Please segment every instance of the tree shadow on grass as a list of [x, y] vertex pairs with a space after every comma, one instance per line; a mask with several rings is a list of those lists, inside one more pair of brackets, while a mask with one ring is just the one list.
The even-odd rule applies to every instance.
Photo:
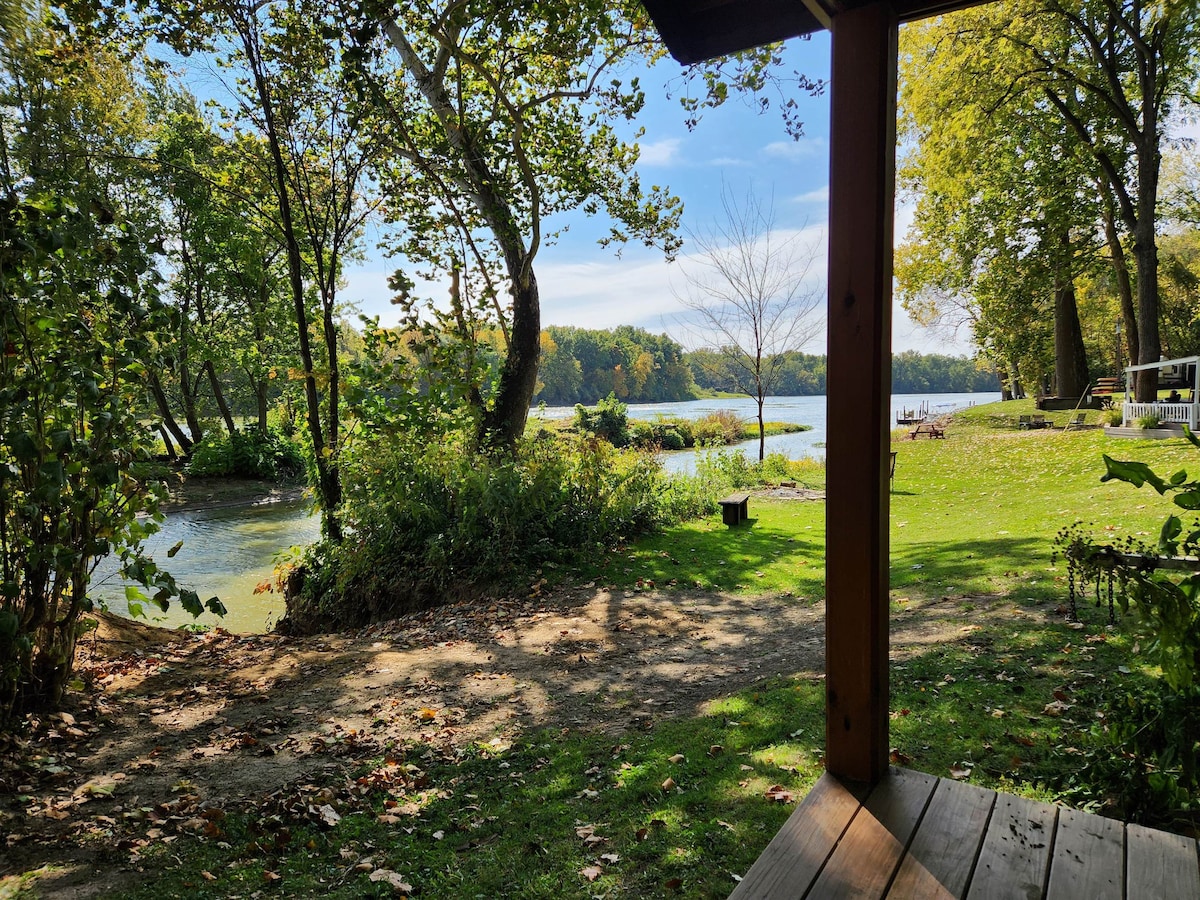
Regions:
[[724, 590], [753, 589], [764, 567], [783, 561], [793, 560], [798, 582], [795, 592], [815, 596], [823, 595], [824, 531], [797, 530], [778, 525], [766, 525], [759, 517], [752, 517], [735, 527], [719, 525], [697, 529], [675, 530], [639, 538], [636, 552], [622, 546], [575, 570], [578, 580], [621, 587], [650, 582], [657, 586], [674, 585]]
[[998, 587], [997, 579], [1022, 579], [1021, 590], [1042, 598], [1065, 592], [1046, 569], [1049, 565], [1052, 548], [1042, 537], [1010, 537], [976, 540], [925, 542], [892, 544], [890, 583], [893, 590], [919, 590], [933, 594], [993, 593]]

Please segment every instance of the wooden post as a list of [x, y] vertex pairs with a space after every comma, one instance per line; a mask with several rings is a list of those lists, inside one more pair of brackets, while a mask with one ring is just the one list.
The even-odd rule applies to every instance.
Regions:
[[897, 18], [889, 3], [874, 3], [832, 17], [827, 416], [826, 632], [827, 712], [826, 768], [834, 775], [873, 783], [887, 771], [888, 756], [889, 423], [891, 379], [891, 303], [897, 49]]

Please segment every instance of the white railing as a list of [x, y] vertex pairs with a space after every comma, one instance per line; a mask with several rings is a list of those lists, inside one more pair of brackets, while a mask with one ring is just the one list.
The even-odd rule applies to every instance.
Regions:
[[1146, 403], [1124, 402], [1123, 407], [1123, 425], [1128, 428], [1143, 416], [1154, 415], [1163, 423], [1186, 424], [1193, 430], [1197, 430], [1198, 408], [1200, 404], [1194, 403]]

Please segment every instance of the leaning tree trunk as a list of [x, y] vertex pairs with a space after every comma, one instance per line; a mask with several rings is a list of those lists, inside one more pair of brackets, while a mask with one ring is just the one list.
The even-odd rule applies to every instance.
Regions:
[[172, 414], [168, 400], [157, 372], [151, 371], [148, 376], [147, 384], [151, 394], [154, 399], [164, 426], [169, 431], [179, 445], [182, 454], [186, 456], [190, 454], [194, 442], [181, 428]]
[[536, 385], [540, 353], [540, 302], [537, 283], [532, 267], [539, 245], [537, 226], [527, 247], [511, 199], [497, 187], [502, 181], [494, 174], [482, 149], [491, 138], [478, 134], [461, 118], [445, 82], [446, 71], [432, 72], [419, 57], [400, 25], [392, 19], [382, 23], [386, 36], [398, 52], [403, 65], [430, 106], [450, 144], [458, 154], [475, 203], [501, 250], [513, 297], [511, 338], [493, 407], [480, 418], [480, 443], [495, 450], [512, 451], [522, 437]]
[[207, 360], [203, 366], [208, 377], [214, 397], [228, 433], [232, 436], [237, 430], [221, 384], [212, 360]]

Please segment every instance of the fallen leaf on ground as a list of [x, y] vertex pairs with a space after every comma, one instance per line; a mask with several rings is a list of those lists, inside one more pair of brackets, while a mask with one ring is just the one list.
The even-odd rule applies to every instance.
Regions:
[[595, 881], [603, 874], [603, 870], [598, 866], [588, 866], [580, 870], [580, 874], [584, 876], [588, 881], [590, 883]]
[[787, 803], [793, 802], [794, 798], [794, 793], [786, 789], [779, 785], [772, 785], [765, 793], [766, 798], [774, 802]]
[[404, 881], [403, 876], [396, 872], [388, 869], [376, 869], [368, 876], [370, 881], [377, 883], [381, 882], [386, 883], [390, 886], [398, 893], [411, 893], [413, 889], [412, 885]]
[[971, 775], [972, 771], [971, 767], [955, 766], [950, 767], [950, 773], [951, 777], [957, 780], [963, 780], [967, 778]]
[[1053, 717], [1059, 717], [1072, 706], [1059, 700], [1055, 700], [1045, 705], [1043, 710], [1043, 714]]

